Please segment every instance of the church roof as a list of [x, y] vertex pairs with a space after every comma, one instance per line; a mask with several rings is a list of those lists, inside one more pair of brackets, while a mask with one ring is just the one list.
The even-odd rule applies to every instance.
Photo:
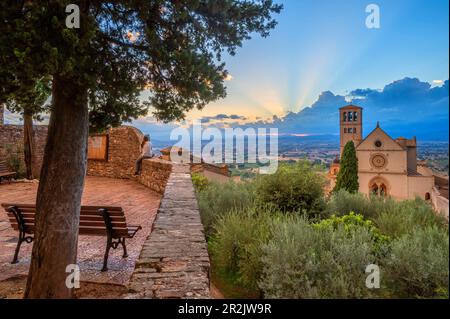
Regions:
[[361, 109], [363, 108], [355, 105], [351, 105], [352, 104], [339, 108], [344, 110], [347, 109], [353, 109], [358, 108], [356, 109]]
[[413, 139], [407, 139], [403, 137], [398, 137], [400, 138], [396, 138], [395, 141], [404, 148], [407, 147], [416, 147], [417, 145], [415, 136]]
[[402, 149], [406, 149], [406, 145], [404, 146], [397, 140], [394, 139], [388, 134], [380, 127], [379, 123], [377, 123], [377, 126], [355, 147], [358, 148], [373, 134], [377, 131], [380, 131], [396, 145]]

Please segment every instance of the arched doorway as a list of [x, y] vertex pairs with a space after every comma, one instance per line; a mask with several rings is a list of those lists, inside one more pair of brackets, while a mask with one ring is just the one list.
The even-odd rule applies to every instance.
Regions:
[[389, 185], [387, 181], [384, 178], [380, 177], [375, 177], [375, 178], [371, 180], [369, 184], [369, 188], [370, 194], [376, 196], [380, 197], [384, 197], [389, 196]]
[[430, 201], [431, 200], [431, 196], [430, 193], [427, 192], [425, 195], [425, 199], [426, 201]]

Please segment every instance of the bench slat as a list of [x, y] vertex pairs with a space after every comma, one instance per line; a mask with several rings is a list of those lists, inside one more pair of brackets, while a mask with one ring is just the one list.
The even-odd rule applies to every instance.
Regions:
[[[97, 215], [101, 216], [101, 215], [98, 210], [104, 208], [102, 209], [107, 209], [109, 214], [111, 217], [116, 216], [124, 216], [123, 208], [119, 207], [99, 206], [82, 206], [80, 212], [80, 216], [87, 215]], [[24, 213], [35, 213], [36, 209], [34, 204], [24, 204], [6, 203], [2, 203], [1, 206], [6, 209], [11, 206], [16, 206]]]
[[[79, 235], [97, 235], [106, 236], [106, 227], [103, 225], [102, 227], [88, 226], [80, 226], [79, 229]], [[114, 228], [113, 230], [113, 234], [112, 234], [114, 238], [121, 237], [128, 237], [126, 238], [133, 237], [129, 234], [131, 233], [135, 233], [135, 231], [127, 228]], [[35, 224], [30, 224], [32, 225], [25, 225], [25, 229], [26, 233], [34, 233], [35, 229]], [[17, 222], [13, 224], [11, 224], [12, 228], [17, 231], [19, 230]]]
[[[80, 218], [80, 222], [84, 221], [103, 222], [104, 222], [104, 220], [102, 216], [89, 215], [87, 216], [81, 216]], [[114, 223], [119, 223], [121, 222], [126, 223], [126, 220], [124, 216], [112, 216], [110, 220]], [[29, 221], [27, 220], [34, 221], [35, 219], [35, 214], [25, 213], [24, 215], [23, 213], [24, 220]], [[14, 214], [9, 212], [7, 213], [8, 217], [12, 220], [15, 220]]]
[[[106, 229], [106, 227], [104, 222], [103, 220], [101, 221], [80, 221], [79, 227], [80, 226], [89, 226], [102, 227]], [[126, 222], [112, 222], [112, 225], [113, 229], [118, 228], [123, 228], [127, 227], [127, 226]], [[24, 219], [25, 225], [34, 225], [35, 223], [34, 219]], [[9, 220], [11, 224], [16, 224], [17, 226], [17, 222], [15, 218], [10, 217]]]

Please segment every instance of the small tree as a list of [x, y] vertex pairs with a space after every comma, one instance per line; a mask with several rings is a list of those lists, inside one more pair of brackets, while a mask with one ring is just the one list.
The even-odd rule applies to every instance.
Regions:
[[336, 184], [334, 188], [333, 192], [343, 189], [351, 193], [355, 193], [359, 191], [358, 172], [358, 160], [356, 154], [356, 150], [353, 141], [349, 141], [345, 146], [343, 152], [340, 163], [340, 169], [337, 177]]
[[23, 147], [26, 172], [26, 178], [30, 180], [34, 178], [34, 173], [35, 169], [33, 166], [34, 153], [33, 130], [33, 119], [38, 121], [42, 120], [40, 113], [48, 111], [49, 105], [45, 103], [51, 92], [50, 81], [49, 77], [45, 78], [41, 78], [35, 81], [31, 80], [22, 84], [15, 92], [7, 97], [6, 107], [12, 112], [20, 113], [23, 117], [24, 133], [24, 143]]

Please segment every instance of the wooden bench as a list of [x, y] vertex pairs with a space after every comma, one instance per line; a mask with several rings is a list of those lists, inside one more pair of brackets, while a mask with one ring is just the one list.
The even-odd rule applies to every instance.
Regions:
[[12, 178], [16, 175], [16, 172], [13, 172], [9, 170], [5, 162], [4, 161], [0, 161], [0, 184], [3, 178], [4, 179], [8, 179], [9, 183], [10, 183]]
[[[134, 237], [138, 230], [143, 228], [140, 226], [135, 226], [127, 225], [123, 209], [120, 207], [98, 206], [82, 206], [80, 213], [79, 235], [107, 236], [106, 250], [105, 251], [102, 271], [107, 271], [107, 265], [110, 248], [116, 249], [120, 244], [123, 249], [123, 258], [128, 257], [125, 240]], [[30, 243], [34, 241], [35, 222], [36, 206], [31, 204], [2, 203], [1, 205], [6, 211], [13, 229], [19, 231], [19, 237], [12, 263], [18, 263], [18, 255], [22, 242]]]

